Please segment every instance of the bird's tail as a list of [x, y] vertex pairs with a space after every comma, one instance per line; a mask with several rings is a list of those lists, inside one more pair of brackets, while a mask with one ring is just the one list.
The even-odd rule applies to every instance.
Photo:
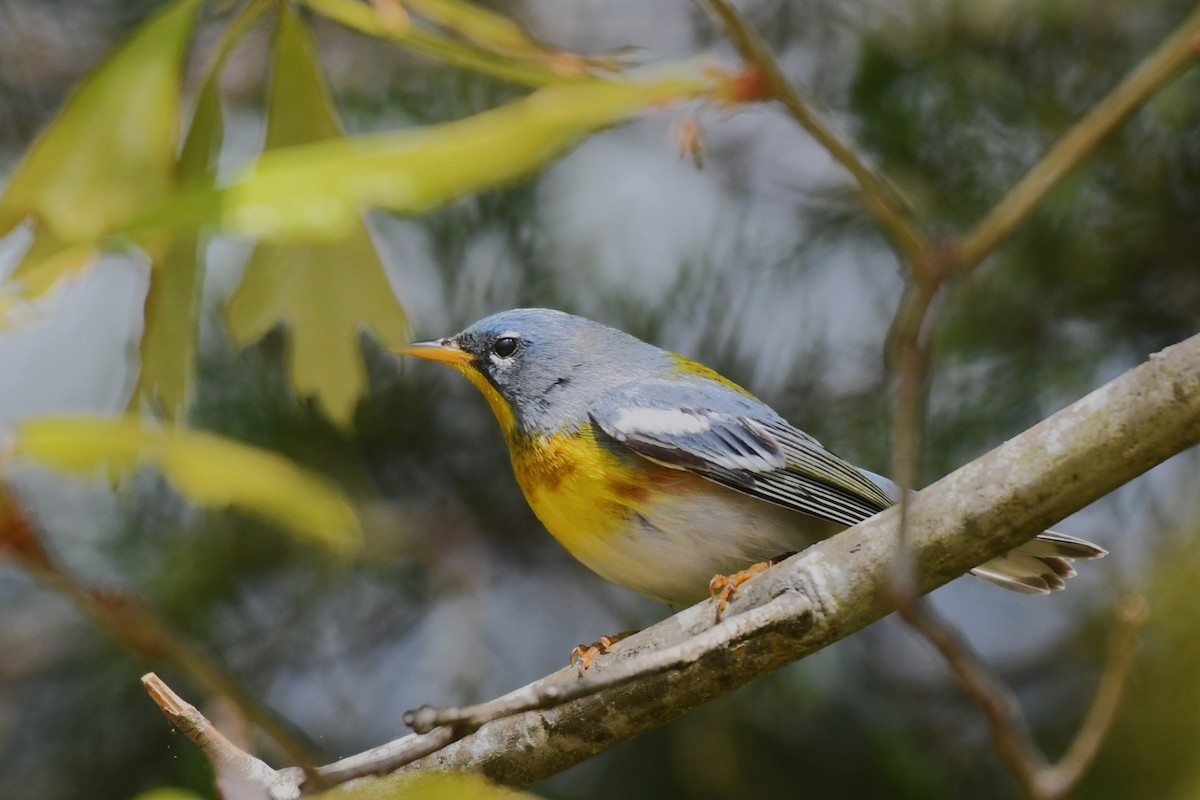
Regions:
[[1065, 581], [1076, 574], [1071, 562], [1075, 559], [1096, 559], [1108, 554], [1106, 550], [1086, 540], [1053, 531], [1046, 531], [1024, 544], [971, 570], [970, 574], [1006, 589], [1027, 594], [1043, 595], [1065, 588]]

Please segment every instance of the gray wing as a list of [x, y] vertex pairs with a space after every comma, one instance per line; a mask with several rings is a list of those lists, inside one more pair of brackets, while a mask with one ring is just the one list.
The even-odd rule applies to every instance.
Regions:
[[593, 421], [604, 433], [639, 455], [669, 467], [690, 471], [749, 495], [826, 520], [852, 525], [893, 504], [892, 500], [864, 474], [824, 449], [814, 438], [791, 425], [763, 403], [717, 383], [689, 384], [656, 380], [624, 385], [602, 396], [589, 412]]

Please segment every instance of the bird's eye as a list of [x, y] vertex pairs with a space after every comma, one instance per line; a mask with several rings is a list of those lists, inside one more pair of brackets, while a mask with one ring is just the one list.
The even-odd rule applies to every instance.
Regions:
[[520, 341], [517, 337], [506, 336], [497, 339], [493, 345], [492, 349], [494, 353], [502, 358], [507, 358], [513, 355], [518, 348]]

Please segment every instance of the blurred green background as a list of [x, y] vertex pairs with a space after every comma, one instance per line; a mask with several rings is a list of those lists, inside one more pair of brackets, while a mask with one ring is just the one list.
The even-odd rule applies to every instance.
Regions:
[[[669, 610], [600, 581], [564, 554], [524, 506], [492, 415], [468, 383], [434, 366], [401, 364], [364, 335], [370, 387], [347, 432], [289, 389], [284, 330], [239, 353], [219, 313], [247, 258], [246, 243], [219, 237], [210, 246], [193, 425], [276, 450], [339, 481], [362, 510], [368, 545], [358, 557], [340, 562], [241, 514], [196, 511], [149, 471], [113, 489], [28, 470], [15, 483], [50, 547], [84, 579], [138, 596], [334, 758], [401, 735], [404, 709], [484, 700], [562, 666], [573, 644], [661, 619]], [[746, 386], [840, 455], [877, 472], [889, 468], [890, 412], [882, 344], [903, 285], [903, 272], [834, 163], [775, 105], [659, 112], [593, 136], [530, 181], [465, 199], [424, 217], [368, 216], [392, 286], [421, 338], [450, 334], [484, 314], [519, 305], [549, 305], [596, 318], [708, 363]], [[991, 261], [957, 286], [944, 311], [931, 394], [925, 479], [941, 476], [1200, 326], [1200, 74], [1192, 70], [1159, 94], [1048, 199]], [[760, 0], [745, 5], [789, 73], [806, 83], [938, 232], [963, 231], [1192, 9], [1177, 0], [921, 0], [800, 3]], [[890, 619], [838, 645], [533, 788], [547, 798], [911, 797], [1000, 799], [1017, 795], [989, 745], [983, 723], [925, 643]], [[1116, 729], [1077, 795], [1092, 798], [1200, 798], [1200, 609], [1191, 592], [1200, 571], [1200, 524], [1195, 453], [1184, 453], [1062, 524], [1113, 551], [1054, 598], [1018, 597], [962, 580], [933, 596], [1018, 694], [1040, 744], [1057, 756], [1078, 726], [1104, 662], [1115, 599], [1129, 588], [1146, 594], [1152, 610]], [[112, 644], [57, 595], [0, 561], [0, 798], [121, 800], [169, 784], [212, 795], [205, 759], [165, 722], [136, 679], [152, 667], [199, 706], [211, 702], [179, 677]], [[43, 314], [0, 332], [0, 425], [47, 413], [121, 410], [136, 379], [144, 269], [115, 255], [56, 295]], [[0, 175], [7, 174], [78, 78], [157, 6], [147, 0], [0, 0]], [[318, 21], [313, 26], [345, 126], [358, 133], [467, 117], [514, 96], [513, 88]], [[592, 54], [623, 48], [645, 62], [733, 52], [703, 12], [687, 2], [532, 0], [494, 4], [556, 47]], [[229, 165], [250, 156], [261, 143], [268, 31], [256, 30], [233, 56], [223, 84]], [[697, 113], [706, 139], [703, 168], [678, 155], [673, 128]], [[20, 231], [0, 241], [0, 269], [8, 270], [24, 242]], [[216, 23], [208, 21], [195, 50], [211, 49]]]

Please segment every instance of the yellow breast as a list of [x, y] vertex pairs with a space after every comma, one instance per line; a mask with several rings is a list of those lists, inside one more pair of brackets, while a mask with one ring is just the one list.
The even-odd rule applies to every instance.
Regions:
[[591, 426], [585, 426], [580, 432], [510, 440], [514, 472], [529, 504], [548, 531], [574, 556], [589, 566], [604, 561], [616, 538], [627, 529], [630, 518], [648, 505], [652, 490], [662, 490], [660, 473], [682, 474], [639, 459], [623, 460], [598, 444]]

